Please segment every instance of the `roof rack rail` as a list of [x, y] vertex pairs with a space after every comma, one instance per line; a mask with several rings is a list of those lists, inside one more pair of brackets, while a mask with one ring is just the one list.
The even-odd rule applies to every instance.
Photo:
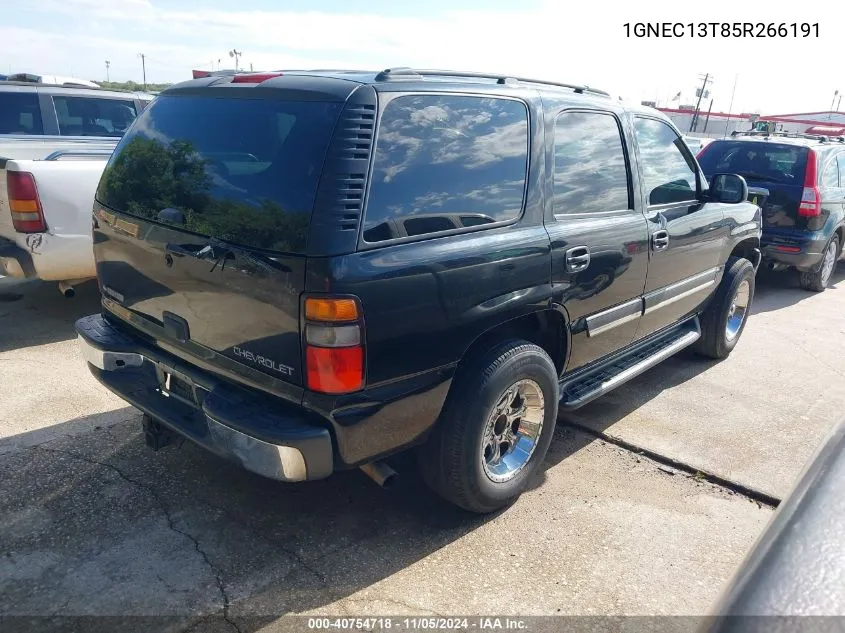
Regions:
[[418, 69], [406, 67], [386, 68], [375, 76], [376, 81], [387, 81], [393, 79], [398, 79], [432, 77], [478, 78], [495, 80], [497, 84], [524, 83], [546, 85], [570, 89], [579, 94], [587, 92], [603, 96], [610, 97], [610, 93], [583, 85], [578, 85], [539, 79], [534, 79], [504, 74], [428, 69]]
[[735, 130], [731, 132], [731, 137], [744, 136], [782, 137], [785, 138], [801, 138], [811, 140], [817, 140], [823, 143], [827, 142], [832, 139], [845, 137], [830, 137], [825, 135], [797, 133], [778, 131], [752, 130], [743, 131]]

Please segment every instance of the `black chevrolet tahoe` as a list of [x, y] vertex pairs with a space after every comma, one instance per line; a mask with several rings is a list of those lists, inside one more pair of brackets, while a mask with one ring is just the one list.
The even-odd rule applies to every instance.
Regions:
[[337, 470], [361, 467], [378, 481], [390, 473], [382, 458], [413, 447], [425, 480], [443, 497], [470, 511], [490, 512], [515, 500], [544, 460], [559, 411], [578, 408], [690, 345], [709, 358], [725, 358], [736, 345], [749, 313], [760, 256], [761, 218], [742, 178], [731, 174], [704, 175], [676, 129], [656, 110], [629, 106], [587, 87], [495, 75], [397, 68], [379, 72], [289, 71], [196, 79], [167, 89], [146, 108], [119, 144], [102, 177], [94, 205], [93, 232], [103, 311], [76, 323], [83, 352], [96, 379], [142, 411], [148, 444], [158, 447], [182, 436], [261, 475], [284, 481], [316, 480]]

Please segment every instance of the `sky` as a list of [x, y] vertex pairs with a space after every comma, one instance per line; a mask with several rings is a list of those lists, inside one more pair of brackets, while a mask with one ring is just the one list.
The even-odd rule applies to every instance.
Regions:
[[[335, 0], [0, 0], [0, 72], [31, 72], [105, 80], [107, 59], [110, 79], [142, 81], [141, 52], [145, 55], [148, 82], [172, 82], [189, 79], [193, 68], [233, 67], [227, 51], [242, 51], [241, 67], [262, 70], [285, 68], [359, 68], [375, 70], [395, 66], [491, 71], [591, 85], [633, 101], [650, 100], [669, 107], [695, 102], [695, 90], [706, 72], [714, 78], [709, 88], [713, 111], [773, 114], [829, 110], [836, 90], [845, 91], [845, 76], [842, 72], [841, 23], [845, 11], [829, 0], [767, 1], [763, 10], [735, 0], [710, 0], [706, 3], [656, 0], [422, 0], [369, 0], [357, 3]], [[762, 22], [771, 23], [818, 23], [819, 37], [762, 39], [709, 37], [651, 38], [626, 37], [625, 23], [662, 22]]]

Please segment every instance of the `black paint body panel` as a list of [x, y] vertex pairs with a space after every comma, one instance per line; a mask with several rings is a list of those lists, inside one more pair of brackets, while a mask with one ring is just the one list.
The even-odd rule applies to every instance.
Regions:
[[[560, 314], [561, 376], [625, 349], [639, 339], [702, 309], [720, 278], [723, 264], [736, 245], [747, 239], [759, 243], [759, 208], [747, 203], [730, 206], [708, 203], [656, 212], [645, 205], [630, 111], [609, 98], [523, 84], [416, 80], [379, 82], [359, 76], [304, 78], [294, 75], [255, 86], [222, 85], [220, 77], [198, 80], [172, 90], [198, 95], [210, 90], [216, 97], [261, 98], [278, 90], [293, 94], [300, 82], [314, 99], [339, 100], [353, 105], [334, 133], [311, 221], [307, 253], [256, 258], [237, 250], [224, 269], [200, 258], [169, 256], [168, 243], [199, 245], [207, 240], [109, 208], [95, 220], [95, 252], [105, 311], [160, 348], [221, 378], [302, 406], [332, 433], [337, 468], [355, 466], [421, 441], [438, 419], [457, 369], [475, 340], [516, 319], [537, 313]], [[439, 234], [361, 247], [360, 234], [372, 157], [343, 159], [345, 148], [337, 139], [373, 115], [375, 139], [356, 127], [362, 153], [375, 151], [383, 92], [421, 93], [432, 92], [515, 98], [526, 104], [529, 126], [528, 164], [523, 212], [515, 220], [490, 226], [465, 227]], [[551, 203], [553, 188], [551, 136], [555, 114], [567, 108], [597, 109], [617, 116], [624, 135], [631, 180], [631, 209], [596, 215], [555, 217]], [[303, 292], [356, 295], [363, 310], [366, 387], [361, 391], [336, 397], [304, 389], [300, 306]], [[714, 285], [651, 315], [641, 313], [651, 296], [712, 268]], [[566, 272], [565, 252], [576, 245], [590, 247], [590, 267], [577, 273]], [[653, 253], [649, 236], [662, 221], [670, 230], [670, 251]]]

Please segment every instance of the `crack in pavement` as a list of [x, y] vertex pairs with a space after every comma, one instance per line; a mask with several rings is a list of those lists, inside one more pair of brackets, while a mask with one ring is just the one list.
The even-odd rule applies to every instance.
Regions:
[[[226, 508], [219, 506], [208, 500], [201, 497], [194, 497], [202, 504], [217, 511], [226, 516], [229, 520], [238, 525], [245, 528], [252, 534], [270, 543], [294, 560], [294, 562], [314, 576], [326, 589], [332, 590], [328, 580], [323, 573], [311, 565], [311, 563], [295, 550], [289, 547], [278, 540], [262, 532], [259, 527], [235, 514]], [[334, 552], [342, 550], [349, 546], [342, 546], [330, 551]], [[285, 575], [285, 578], [295, 571], [295, 567]], [[322, 556], [314, 560], [316, 561], [322, 560]]]
[[195, 550], [202, 558], [205, 563], [214, 574], [219, 593], [223, 602], [223, 619], [238, 633], [243, 633], [240, 628], [229, 616], [230, 600], [224, 583], [222, 570], [212, 563], [208, 555], [202, 548], [198, 539], [187, 532], [178, 528], [175, 523], [169, 508], [159, 493], [150, 485], [133, 478], [111, 463], [101, 461], [73, 452], [55, 448], [49, 448], [42, 444], [31, 447], [32, 449], [65, 455], [84, 462], [106, 468], [114, 472], [125, 481], [147, 492], [158, 504], [168, 524], [170, 530], [185, 537], [193, 543]]

